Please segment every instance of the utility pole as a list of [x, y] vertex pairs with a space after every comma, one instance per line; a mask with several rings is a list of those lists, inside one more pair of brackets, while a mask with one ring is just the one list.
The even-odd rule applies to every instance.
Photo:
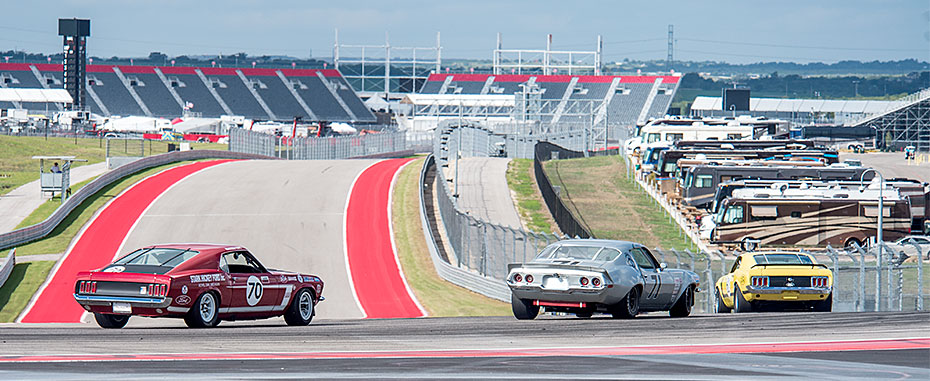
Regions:
[[855, 97], [859, 98], [858, 87], [858, 83], [861, 81], [855, 80], [851, 82], [854, 84], [855, 88]]
[[666, 65], [669, 71], [671, 71], [671, 66], [673, 61], [674, 41], [674, 28], [673, 24], [668, 24], [668, 45], [667, 58]]

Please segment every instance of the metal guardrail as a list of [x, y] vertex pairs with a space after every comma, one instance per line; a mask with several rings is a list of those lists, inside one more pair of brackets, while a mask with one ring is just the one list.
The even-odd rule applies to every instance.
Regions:
[[327, 137], [300, 137], [294, 138], [277, 136], [243, 129], [230, 129], [230, 136], [229, 151], [256, 154], [292, 160], [332, 160], [362, 157], [369, 157], [407, 150], [406, 131], [385, 132], [362, 135]]
[[8, 279], [16, 263], [15, 256], [15, 248], [10, 251], [8, 256], [2, 261], [4, 261], [2, 265], [0, 265], [0, 289]]
[[172, 152], [143, 158], [115, 169], [100, 176], [81, 188], [42, 222], [31, 226], [5, 233], [0, 235], [0, 249], [13, 247], [39, 239], [49, 234], [76, 208], [88, 198], [105, 187], [131, 174], [147, 169], [174, 162], [203, 159], [275, 159], [271, 157], [254, 154], [212, 150], [192, 150], [190, 151]]
[[535, 144], [533, 164], [537, 185], [551, 215], [563, 233], [571, 237], [584, 238], [594, 238], [589, 227], [575, 216], [556, 192], [542, 166], [542, 162], [554, 159], [564, 159], [585, 157], [584, 152], [569, 150], [548, 142], [539, 142]]

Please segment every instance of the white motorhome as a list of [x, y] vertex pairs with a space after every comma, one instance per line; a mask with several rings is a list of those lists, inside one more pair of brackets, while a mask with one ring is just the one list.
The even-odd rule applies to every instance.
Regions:
[[696, 140], [700, 141], [713, 140], [733, 140], [758, 139], [764, 136], [774, 136], [783, 134], [787, 129], [787, 121], [753, 117], [742, 116], [734, 118], [702, 118], [670, 117], [655, 119], [643, 126], [637, 128], [637, 136], [627, 141], [626, 145], [627, 151], [634, 151], [641, 150], [644, 145], [652, 143], [663, 142], [673, 143], [682, 140]]

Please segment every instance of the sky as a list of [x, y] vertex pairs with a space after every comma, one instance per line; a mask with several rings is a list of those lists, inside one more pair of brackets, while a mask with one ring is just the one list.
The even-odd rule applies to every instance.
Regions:
[[552, 49], [595, 51], [598, 34], [604, 38], [604, 61], [666, 59], [669, 23], [674, 25], [675, 60], [741, 63], [781, 61], [800, 62], [834, 62], [844, 60], [882, 61], [912, 58], [930, 61], [930, 0], [772, 0], [658, 1], [545, 0], [529, 1], [481, 0], [460, 1], [372, 0], [333, 1], [167, 0], [50, 0], [44, 1], [0, 0], [0, 9], [7, 15], [0, 20], [0, 51], [13, 50], [48, 53], [60, 51], [61, 39], [57, 35], [57, 18], [91, 18], [91, 34], [87, 45], [91, 56], [143, 57], [156, 50], [170, 56], [245, 53], [252, 55], [282, 55], [331, 59], [336, 28], [341, 44], [382, 45], [388, 37], [392, 46], [435, 47], [437, 32], [441, 34], [442, 58], [490, 59], [499, 32], [505, 49], [545, 49], [547, 33], [553, 35]]

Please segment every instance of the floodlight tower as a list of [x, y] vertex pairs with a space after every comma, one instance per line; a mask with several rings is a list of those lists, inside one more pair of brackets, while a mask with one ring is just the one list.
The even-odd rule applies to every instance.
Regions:
[[90, 20], [73, 18], [71, 19], [59, 19], [59, 35], [63, 37], [63, 47], [64, 55], [63, 66], [64, 86], [73, 99], [70, 110], [84, 110], [86, 105], [86, 39], [90, 34]]

